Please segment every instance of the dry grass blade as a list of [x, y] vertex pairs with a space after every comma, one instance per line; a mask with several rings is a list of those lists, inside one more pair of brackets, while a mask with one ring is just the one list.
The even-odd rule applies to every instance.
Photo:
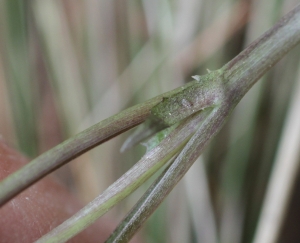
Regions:
[[300, 115], [299, 111], [300, 97], [300, 75], [298, 73], [297, 82], [291, 102], [290, 108], [287, 117], [280, 142], [278, 151], [275, 159], [274, 166], [267, 190], [259, 222], [257, 227], [257, 231], [253, 243], [272, 243], [277, 242], [278, 237], [285, 214], [289, 200], [296, 177], [299, 166], [299, 160], [300, 152], [299, 148], [300, 140]]

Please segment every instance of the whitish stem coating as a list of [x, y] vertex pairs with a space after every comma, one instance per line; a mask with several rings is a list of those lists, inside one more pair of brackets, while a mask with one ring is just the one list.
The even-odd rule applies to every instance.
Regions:
[[222, 82], [222, 70], [216, 70], [202, 76], [192, 76], [195, 80], [182, 87], [182, 90], [175, 94], [169, 96], [163, 97], [162, 101], [151, 109], [151, 115], [149, 119], [160, 125], [168, 127], [182, 120], [199, 111], [209, 107], [213, 107], [222, 101], [222, 99], [224, 96], [224, 82]]

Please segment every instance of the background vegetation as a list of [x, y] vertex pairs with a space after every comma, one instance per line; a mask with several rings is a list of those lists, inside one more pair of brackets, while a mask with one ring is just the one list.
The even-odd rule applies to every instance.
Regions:
[[[30, 157], [34, 157], [89, 126], [114, 114], [125, 108], [177, 87], [190, 80], [192, 75], [207, 73], [206, 69], [217, 69], [230, 60], [298, 3], [294, 0], [257, 0], [247, 1], [217, 0], [103, 1], [41, 0], [30, 1], [6, 0], [0, 2], [0, 133], [4, 140]], [[299, 210], [295, 205], [300, 201], [298, 168], [299, 158], [299, 125], [296, 121], [299, 108], [300, 83], [299, 46], [278, 63], [247, 95], [238, 106], [227, 124], [186, 176], [152, 217], [142, 231], [145, 242], [250, 242], [268, 242], [262, 232], [274, 235], [272, 231], [264, 228], [271, 223], [283, 222], [277, 237], [279, 242], [297, 242], [300, 238], [298, 230], [300, 226]], [[119, 153], [120, 147], [129, 132], [85, 154], [56, 172], [57, 176], [84, 202], [92, 200], [136, 162], [146, 150], [141, 145], [123, 154]], [[110, 216], [120, 220], [143, 193], [149, 182], [111, 211]], [[262, 207], [279, 211], [276, 206], [281, 198], [292, 199], [286, 201], [286, 215], [268, 221], [260, 212]], [[269, 199], [264, 201], [267, 194]]]

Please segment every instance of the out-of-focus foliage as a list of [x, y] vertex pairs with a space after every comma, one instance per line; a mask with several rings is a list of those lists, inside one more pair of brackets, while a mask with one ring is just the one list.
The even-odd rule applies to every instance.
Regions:
[[[30, 1], [14, 0], [2, 0], [0, 4], [0, 135], [10, 144], [18, 148], [30, 157], [34, 157], [87, 127], [127, 107], [174, 88], [190, 80], [192, 75], [207, 73], [206, 69], [217, 69], [230, 60], [252, 41], [273, 25], [282, 15], [294, 7], [298, 1], [254, 0], [250, 1], [214, 0], [109, 1], [35, 0]], [[279, 172], [287, 168], [280, 163], [292, 152], [296, 153], [291, 162], [292, 166], [286, 177], [291, 179], [290, 188], [297, 179], [299, 156], [294, 150], [299, 150], [299, 143], [294, 149], [292, 136], [284, 139], [289, 128], [295, 134], [300, 133], [291, 121], [296, 110], [291, 108], [297, 104], [297, 88], [300, 82], [299, 65], [300, 50], [299, 46], [278, 64], [252, 89], [238, 106], [230, 120], [204, 154], [153, 217], [142, 231], [145, 242], [251, 242], [255, 236], [256, 242], [265, 242], [255, 231], [258, 225], [263, 229], [264, 218], [259, 216], [265, 195], [270, 191], [268, 184], [273, 167], [272, 183], [286, 184], [276, 178], [286, 178], [275, 170], [280, 167]], [[91, 200], [132, 165], [144, 151], [142, 146], [120, 155], [119, 150], [124, 136], [99, 147], [77, 159], [57, 172], [58, 176], [85, 201]], [[298, 209], [287, 202], [287, 218], [283, 217], [283, 229], [278, 234], [279, 242], [290, 242], [300, 235], [289, 226], [298, 227], [300, 220], [290, 215], [300, 215]], [[140, 188], [110, 215], [120, 220], [142, 193]], [[293, 194], [293, 201], [297, 200], [297, 190], [291, 191], [283, 198], [288, 198]]]

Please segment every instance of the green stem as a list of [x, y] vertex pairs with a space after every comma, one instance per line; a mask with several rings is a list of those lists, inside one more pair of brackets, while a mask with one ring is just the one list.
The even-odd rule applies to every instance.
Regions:
[[224, 98], [220, 107], [216, 107], [203, 123], [199, 129], [183, 149], [176, 159], [160, 176], [152, 185], [116, 229], [107, 241], [107, 243], [118, 242], [128, 242], [134, 234], [154, 211], [180, 180], [199, 156], [205, 147], [222, 127], [229, 115], [236, 105], [256, 81], [290, 50], [300, 42], [300, 4], [277, 23], [274, 27], [253, 43], [245, 50], [221, 69], [225, 73], [222, 73], [224, 84]]
[[[221, 127], [224, 122], [224, 116], [227, 112], [216, 107], [205, 120], [193, 137], [189, 141], [175, 160], [156, 180], [121, 223], [107, 241], [107, 243], [118, 242], [128, 242], [134, 234], [140, 227], [145, 220], [151, 215], [172, 189], [177, 184], [193, 163], [199, 156], [202, 151], [204, 146], [213, 136], [218, 131], [217, 127]], [[199, 134], [202, 134], [202, 139], [199, 141]]]
[[0, 183], [0, 206], [3, 205], [16, 195], [46, 175], [90, 149], [141, 123], [149, 116], [151, 108], [159, 102], [161, 101], [161, 95], [144, 103], [132, 107], [116, 115], [104, 120], [67, 140], [41, 155], [14, 173], [9, 176]]
[[112, 207], [131, 193], [147, 179], [180, 151], [195, 132], [199, 123], [212, 111], [208, 108], [207, 110], [196, 114], [187, 119], [179, 125], [156, 147], [144, 155], [142, 159], [106, 190], [94, 200], [87, 205], [81, 210], [55, 229], [42, 237], [37, 242], [41, 243], [60, 242], [64, 242], [80, 232], [91, 224]]
[[58, 168], [87, 151], [104, 142], [142, 123], [150, 114], [151, 109], [156, 105], [162, 101], [163, 97], [177, 93], [183, 89], [179, 87], [149, 100], [141, 104], [136, 105], [98, 123], [60, 144], [50, 150], [39, 156], [23, 167], [3, 180], [0, 184], [0, 207], [19, 193], [37, 181]]
[[226, 88], [230, 94], [227, 96], [232, 99], [231, 102], [238, 103], [240, 100], [257, 81], [261, 77], [271, 68], [289, 51], [299, 44], [300, 38], [300, 4], [282, 18], [279, 22], [266, 32], [259, 38], [248, 46], [246, 49], [233, 59], [222, 68], [224, 72], [223, 78], [226, 83]]

